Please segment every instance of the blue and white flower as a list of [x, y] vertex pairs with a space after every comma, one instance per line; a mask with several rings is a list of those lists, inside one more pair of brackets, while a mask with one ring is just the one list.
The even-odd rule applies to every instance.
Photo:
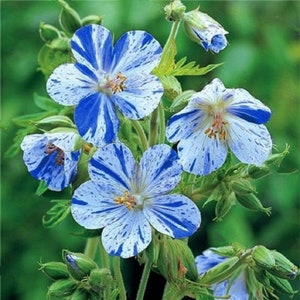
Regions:
[[192, 96], [187, 106], [169, 119], [166, 134], [169, 141], [174, 142], [180, 141], [178, 144], [178, 153], [184, 170], [191, 173], [199, 175], [206, 175], [221, 167], [225, 161], [227, 154], [228, 146], [240, 161], [249, 164], [262, 165], [269, 155], [272, 148], [272, 141], [269, 133], [267, 129], [263, 124], [269, 120], [271, 113], [270, 109], [264, 105], [243, 89], [226, 89], [223, 84], [219, 79], [215, 79], [201, 91]]
[[[230, 294], [230, 300], [248, 300], [249, 296], [246, 285], [245, 278], [245, 273], [241, 270], [239, 274], [235, 277], [233, 281], [228, 280], [212, 285], [211, 288], [214, 293], [214, 297], [224, 297]], [[213, 252], [212, 250], [208, 249], [198, 256], [195, 259], [196, 264], [199, 275], [201, 275], [210, 269], [223, 262], [226, 260], [226, 257], [221, 256]]]
[[58, 103], [68, 106], [76, 105], [74, 117], [80, 135], [87, 141], [97, 146], [101, 146], [117, 140], [117, 135], [119, 128], [119, 122], [116, 108], [129, 119], [140, 119], [150, 114], [158, 105], [164, 89], [158, 78], [150, 73], [160, 60], [162, 50], [160, 44], [149, 33], [142, 31], [131, 31], [124, 34], [113, 47], [113, 40], [111, 32], [101, 25], [88, 25], [76, 31], [71, 41], [71, 49], [76, 63], [63, 64], [56, 68], [47, 81], [47, 90], [50, 96]]
[[225, 36], [228, 32], [216, 21], [213, 18], [206, 14], [201, 12], [197, 9], [186, 13], [185, 13], [183, 18], [185, 31], [188, 37], [193, 41], [199, 44], [207, 51], [211, 51], [217, 53], [224, 49], [228, 45], [227, 40]]
[[138, 165], [131, 152], [124, 144], [117, 143], [107, 145], [97, 151], [93, 156], [89, 165], [89, 173], [91, 180], [84, 183], [74, 192], [71, 205], [71, 211], [74, 218], [80, 225], [88, 229], [95, 229], [104, 228], [102, 234], [102, 242], [104, 247], [109, 254], [126, 258], [134, 256], [144, 250], [152, 240], [152, 227], [162, 233], [175, 238], [184, 238], [193, 234], [200, 225], [201, 217], [197, 206], [188, 198], [179, 194], [168, 194], [180, 181], [182, 170], [176, 152], [166, 145], [157, 145], [145, 151]]
[[75, 178], [77, 171], [77, 165], [80, 155], [81, 150], [73, 150], [79, 136], [76, 132], [57, 132], [56, 133], [34, 134], [25, 136], [21, 144], [21, 149], [24, 151], [23, 158], [29, 172], [34, 178], [44, 181], [50, 190], [56, 191], [60, 191], [67, 187]]

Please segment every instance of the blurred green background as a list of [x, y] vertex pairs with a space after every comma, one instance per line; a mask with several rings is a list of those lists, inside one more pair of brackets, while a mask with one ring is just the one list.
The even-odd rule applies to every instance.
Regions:
[[[37, 54], [43, 44], [39, 37], [38, 28], [41, 21], [58, 26], [59, 5], [54, 1], [1, 1], [1, 59], [2, 63], [1, 84], [2, 111], [1, 156], [2, 170], [1, 183], [2, 209], [1, 213], [2, 229], [1, 249], [2, 255], [2, 299], [14, 299], [27, 300], [44, 299], [49, 281], [38, 269], [38, 261], [61, 260], [61, 250], [83, 251], [85, 241], [72, 234], [74, 224], [71, 217], [56, 228], [50, 230], [42, 227], [41, 218], [50, 207], [50, 199], [63, 198], [61, 194], [47, 193], [41, 197], [34, 195], [38, 182], [29, 175], [23, 163], [21, 153], [12, 158], [5, 158], [4, 154], [11, 144], [17, 129], [11, 122], [12, 117], [40, 111], [33, 104], [33, 93], [45, 94], [45, 84], [43, 75], [37, 71]], [[230, 45], [218, 55], [207, 53], [198, 45], [188, 40], [181, 27], [178, 36], [178, 59], [185, 56], [203, 66], [212, 63], [226, 62], [223, 66], [203, 77], [179, 78], [184, 89], [200, 89], [215, 77], [219, 77], [227, 87], [243, 87], [271, 108], [273, 114], [268, 126], [273, 138], [274, 143], [279, 150], [283, 150], [287, 142], [290, 146], [290, 153], [281, 166], [281, 172], [288, 172], [299, 168], [299, 112], [299, 80], [300, 47], [299, 42], [300, 6], [298, 1], [183, 1], [189, 10], [201, 5], [201, 9], [219, 21], [230, 33], [227, 37]], [[257, 182], [259, 196], [265, 206], [272, 206], [272, 214], [269, 218], [264, 214], [250, 212], [236, 205], [223, 222], [213, 222], [213, 207], [208, 206], [202, 209], [203, 222], [198, 235], [191, 240], [195, 256], [210, 246], [226, 245], [236, 240], [248, 247], [258, 244], [263, 244], [269, 248], [281, 251], [299, 266], [300, 262], [299, 201], [299, 176], [297, 172], [290, 175], [272, 175]], [[92, 13], [104, 16], [103, 24], [113, 31], [116, 39], [125, 31], [136, 29], [146, 30], [153, 34], [163, 45], [166, 40], [171, 24], [164, 20], [163, 6], [169, 1], [145, 0], [127, 0], [99, 1], [68, 1], [83, 17]], [[299, 280], [292, 283], [296, 289]]]

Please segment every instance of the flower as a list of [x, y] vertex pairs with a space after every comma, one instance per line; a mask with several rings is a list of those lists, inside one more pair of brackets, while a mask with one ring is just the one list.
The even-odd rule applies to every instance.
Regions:
[[182, 238], [187, 237], [194, 233], [200, 225], [201, 217], [197, 206], [188, 198], [179, 194], [167, 194], [177, 185], [180, 180], [182, 169], [175, 151], [167, 145], [157, 145], [145, 151], [138, 165], [131, 152], [123, 143], [108, 144], [94, 153], [89, 165], [89, 173], [91, 180], [84, 183], [74, 192], [71, 205], [71, 211], [74, 218], [80, 225], [88, 229], [95, 229], [104, 228], [102, 234], [102, 242], [104, 247], [109, 254], [126, 258], [134, 256], [146, 248], [151, 241], [151, 226], [158, 231], [175, 238]]
[[257, 165], [262, 165], [270, 153], [272, 146], [272, 141], [269, 132], [263, 124], [269, 120], [271, 113], [270, 109], [252, 96], [245, 89], [226, 89], [223, 84], [219, 79], [215, 79], [201, 91], [192, 96], [187, 106], [169, 119], [166, 132], [167, 137], [170, 142], [175, 142], [180, 141], [178, 145], [178, 153], [184, 170], [191, 173], [199, 175], [206, 175], [221, 167], [226, 159], [228, 146], [238, 159], [245, 163]]
[[21, 148], [24, 152], [23, 158], [29, 172], [34, 178], [45, 181], [49, 189], [55, 191], [60, 191], [69, 185], [74, 180], [77, 170], [77, 165], [80, 155], [80, 150], [76, 151], [74, 150], [74, 146], [77, 139], [79, 137], [77, 133], [71, 132], [59, 132], [55, 133], [33, 134], [25, 136], [21, 144]]
[[58, 66], [50, 76], [47, 82], [47, 92], [58, 103], [69, 106], [76, 105], [74, 117], [80, 135], [87, 141], [97, 146], [101, 146], [116, 140], [119, 126], [116, 107], [129, 119], [140, 119], [150, 114], [158, 105], [163, 92], [162, 85], [157, 77], [150, 73], [160, 60], [162, 49], [158, 42], [149, 33], [142, 31], [131, 31], [124, 34], [113, 47], [112, 34], [103, 26], [94, 24], [85, 26], [76, 31], [71, 41], [71, 47], [73, 55], [76, 60], [75, 64], [68, 63]]
[[224, 49], [227, 45], [227, 41], [225, 36], [228, 32], [216, 21], [208, 15], [199, 11], [198, 9], [197, 9], [184, 14], [184, 25], [185, 31], [188, 37], [193, 41], [199, 44], [207, 51], [211, 50], [216, 53]]
[[[230, 294], [230, 298], [228, 299], [235, 300], [248, 300], [249, 297], [245, 281], [245, 276], [244, 272], [240, 272], [234, 279], [232, 282], [228, 280], [218, 283], [212, 285], [211, 287], [214, 293], [214, 297], [223, 297]], [[200, 275], [222, 262], [226, 260], [226, 257], [221, 256], [213, 252], [212, 250], [208, 249], [200, 255], [195, 258], [197, 268]]]

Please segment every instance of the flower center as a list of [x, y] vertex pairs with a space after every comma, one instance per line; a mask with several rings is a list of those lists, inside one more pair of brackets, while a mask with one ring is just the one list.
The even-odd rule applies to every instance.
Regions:
[[126, 78], [120, 71], [119, 73], [117, 73], [116, 77], [112, 79], [109, 79], [109, 77], [106, 78], [106, 82], [99, 82], [98, 85], [98, 90], [99, 92], [110, 93], [116, 94], [117, 92], [121, 92], [125, 90], [126, 86], [125, 84]]
[[56, 165], [60, 166], [64, 165], [64, 154], [63, 150], [62, 150], [58, 147], [51, 143], [48, 143], [44, 152], [46, 154], [52, 155], [55, 151], [57, 152], [55, 160]]
[[225, 140], [226, 138], [226, 134], [225, 125], [229, 124], [228, 123], [222, 119], [222, 117], [220, 113], [216, 113], [214, 116], [212, 121], [210, 127], [205, 130], [205, 135], [206, 133], [209, 138], [215, 138], [216, 140], [217, 136], [220, 140]]
[[139, 205], [137, 197], [130, 195], [128, 191], [125, 191], [124, 194], [124, 196], [121, 196], [114, 198], [114, 201], [118, 204], [124, 204], [128, 210], [130, 210], [134, 208]]

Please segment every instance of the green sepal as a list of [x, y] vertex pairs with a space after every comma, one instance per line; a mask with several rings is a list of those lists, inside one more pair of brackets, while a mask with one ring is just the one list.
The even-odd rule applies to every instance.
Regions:
[[90, 299], [89, 296], [90, 296], [88, 291], [85, 289], [81, 287], [78, 287], [73, 293], [68, 300], [85, 300]]
[[252, 257], [258, 267], [265, 269], [274, 268], [275, 266], [275, 259], [273, 255], [272, 256], [272, 251], [261, 245], [258, 245], [254, 247], [252, 253]]
[[236, 198], [239, 203], [243, 206], [251, 210], [263, 212], [267, 214], [269, 216], [271, 213], [271, 209], [270, 207], [266, 208], [262, 205], [259, 199], [252, 193], [250, 194], [236, 194]]
[[159, 78], [161, 82], [163, 85], [164, 93], [164, 97], [165, 97], [170, 100], [172, 100], [182, 93], [181, 85], [177, 79], [173, 76], [160, 76]]
[[56, 113], [56, 111], [52, 110], [54, 111], [42, 112], [36, 113], [19, 116], [12, 119], [12, 122], [19, 126], [26, 127], [30, 126], [31, 125], [35, 125], [37, 121], [41, 120]]
[[52, 280], [56, 280], [69, 278], [70, 276], [67, 267], [64, 263], [60, 262], [52, 261], [53, 262], [42, 263], [38, 264], [40, 265], [39, 271], [40, 270], [48, 277]]
[[233, 190], [236, 194], [243, 195], [256, 192], [255, 188], [252, 185], [249, 180], [241, 178], [241, 179], [234, 180], [231, 184], [231, 186]]
[[190, 99], [196, 92], [192, 90], [188, 90], [184, 91], [178, 95], [176, 97], [173, 101], [169, 109], [170, 111], [175, 113], [178, 112], [184, 108], [188, 103]]
[[63, 297], [71, 296], [76, 289], [78, 284], [78, 282], [73, 279], [69, 278], [70, 279], [61, 279], [56, 281], [51, 284], [48, 290], [47, 297], [47, 299], [51, 300], [54, 299], [58, 298], [60, 299]]
[[57, 127], [62, 128], [71, 128], [76, 129], [76, 127], [72, 120], [68, 117], [63, 115], [55, 115], [53, 116], [47, 117], [37, 122], [36, 123], [35, 125], [40, 129], [44, 130], [45, 131], [50, 131]]
[[289, 281], [286, 279], [275, 276], [274, 275], [267, 272], [267, 276], [270, 281], [270, 283], [273, 288], [277, 292], [283, 294], [287, 294], [291, 296], [298, 292], [294, 291]]
[[83, 26], [91, 24], [96, 24], [101, 25], [102, 23], [103, 18], [102, 16], [94, 15], [89, 15], [81, 19], [82, 25]]
[[236, 198], [234, 192], [231, 192], [227, 190], [224, 190], [225, 194], [223, 194], [223, 196], [218, 199], [215, 208], [215, 213], [216, 217], [212, 220], [217, 221], [222, 221], [222, 220], [228, 213], [231, 209], [234, 204], [235, 206], [236, 200]]
[[104, 289], [106, 288], [104, 287], [110, 286], [113, 280], [110, 270], [106, 268], [98, 269], [100, 268], [94, 268], [96, 269], [92, 269], [88, 278], [88, 281], [91, 287], [95, 292], [99, 292]]
[[55, 27], [49, 24], [47, 24], [43, 22], [41, 22], [39, 28], [39, 32], [41, 39], [45, 42], [51, 42], [51, 41], [60, 37], [61, 37], [60, 31]]
[[168, 21], [180, 21], [183, 17], [184, 11], [185, 13], [186, 8], [182, 3], [180, 0], [173, 0], [172, 2], [164, 7], [165, 14]]
[[43, 226], [47, 228], [52, 228], [58, 225], [69, 215], [70, 211], [70, 200], [64, 200], [60, 199], [58, 200], [51, 200], [51, 201], [54, 205], [49, 209], [43, 217], [42, 220]]
[[48, 187], [45, 181], [40, 181], [36, 191], [35, 192], [36, 195], [39, 196], [43, 195], [48, 189]]
[[249, 176], [253, 179], [259, 179], [264, 177], [270, 174], [271, 174], [270, 168], [268, 166], [264, 165], [260, 166], [250, 165], [249, 166], [247, 171]]

